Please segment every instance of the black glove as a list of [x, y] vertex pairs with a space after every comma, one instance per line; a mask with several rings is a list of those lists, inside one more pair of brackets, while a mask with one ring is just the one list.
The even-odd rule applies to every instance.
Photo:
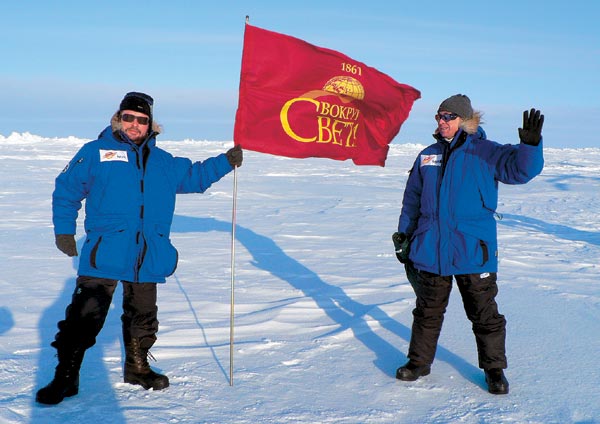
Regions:
[[397, 258], [401, 263], [405, 264], [410, 262], [409, 257], [409, 251], [410, 243], [408, 237], [405, 235], [407, 234], [395, 232], [392, 237], [393, 243], [394, 243], [395, 251]]
[[518, 129], [519, 137], [522, 143], [530, 145], [536, 146], [541, 142], [541, 135], [544, 117], [539, 110], [533, 108], [529, 111], [523, 111], [523, 127]]
[[240, 145], [237, 145], [233, 148], [232, 148], [226, 152], [226, 155], [229, 162], [232, 167], [237, 167], [241, 166], [243, 159], [243, 153], [242, 149]]
[[65, 234], [59, 234], [55, 236], [55, 243], [58, 249], [68, 256], [71, 257], [78, 256], [75, 239], [75, 235]]

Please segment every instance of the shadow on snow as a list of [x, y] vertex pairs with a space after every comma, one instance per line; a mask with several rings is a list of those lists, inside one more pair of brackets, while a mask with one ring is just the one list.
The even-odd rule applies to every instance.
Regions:
[[502, 218], [498, 223], [509, 227], [531, 231], [551, 235], [565, 240], [582, 242], [597, 246], [600, 246], [600, 233], [591, 231], [578, 230], [568, 226], [560, 224], [552, 224], [541, 220], [520, 215], [510, 214], [502, 214]]
[[[366, 320], [367, 316], [377, 321], [384, 328], [408, 342], [410, 338], [410, 328], [392, 318], [376, 304], [363, 304], [352, 299], [339, 287], [326, 283], [317, 274], [288, 255], [271, 239], [242, 226], [236, 225], [236, 242], [242, 244], [253, 258], [252, 265], [286, 282], [291, 286], [301, 291], [306, 296], [311, 298], [338, 326], [336, 330], [317, 336], [321, 338], [350, 329], [356, 338], [376, 355], [374, 363], [382, 372], [390, 377], [395, 378], [395, 369], [406, 361], [406, 356], [395, 347], [373, 331]], [[173, 232], [181, 233], [214, 231], [231, 232], [231, 223], [210, 218], [201, 218], [176, 215], [173, 224]], [[480, 370], [457, 355], [440, 345], [437, 350], [436, 359], [449, 363], [466, 379], [487, 390]], [[192, 305], [188, 302], [194, 314]], [[220, 369], [224, 367], [219, 363]]]
[[[125, 424], [126, 420], [123, 411], [118, 402], [109, 377], [114, 371], [110, 370], [111, 362], [107, 362], [104, 353], [105, 349], [116, 341], [120, 341], [123, 352], [121, 331], [120, 311], [112, 304], [104, 326], [98, 337], [94, 346], [86, 351], [81, 368], [81, 373], [79, 394], [71, 398], [67, 398], [57, 406], [49, 406], [41, 405], [35, 402], [35, 392], [50, 382], [54, 375], [54, 369], [57, 364], [56, 351], [50, 344], [54, 339], [57, 329], [58, 321], [64, 319], [66, 307], [70, 304], [77, 278], [73, 276], [65, 281], [63, 289], [53, 304], [44, 311], [39, 322], [40, 341], [42, 345], [38, 359], [37, 373], [32, 398], [33, 407], [31, 420], [31, 424], [56, 422], [67, 423], [96, 422], [100, 416], [107, 422], [118, 424]], [[123, 296], [120, 283], [114, 293], [114, 299], [119, 299]], [[75, 274], [78, 266], [78, 257], [72, 260]], [[121, 368], [120, 357], [115, 366]]]
[[[322, 338], [351, 329], [355, 338], [376, 355], [374, 362], [378, 369], [389, 377], [394, 379], [396, 368], [406, 361], [406, 356], [395, 347], [372, 330], [367, 321], [367, 317], [376, 320], [382, 327], [406, 341], [410, 342], [410, 328], [392, 318], [377, 304], [363, 304], [352, 299], [341, 288], [326, 282], [314, 272], [287, 254], [271, 239], [239, 225], [236, 228], [236, 242], [242, 244], [252, 257], [252, 265], [284, 281], [313, 300], [324, 313], [337, 324], [338, 328], [317, 337]], [[56, 421], [65, 422], [75, 416], [80, 423], [98, 416], [103, 416], [112, 423], [120, 424], [127, 422], [119, 405], [109, 378], [111, 371], [103, 354], [105, 348], [118, 340], [122, 349], [120, 313], [113, 304], [95, 346], [87, 350], [81, 371], [80, 394], [72, 399], [68, 398], [58, 406], [49, 408], [36, 404], [32, 395], [33, 408], [31, 423], [52, 422], [53, 416]], [[48, 383], [52, 378], [56, 363], [55, 352], [49, 345], [54, 339], [58, 320], [63, 319], [65, 309], [70, 302], [75, 283], [74, 276], [66, 281], [62, 292], [53, 304], [45, 310], [39, 322], [40, 338], [43, 347], [38, 358], [38, 370], [34, 392]], [[554, 234], [562, 238], [600, 245], [597, 233], [575, 230], [566, 226], [549, 224], [539, 220], [506, 214], [501, 224]], [[217, 231], [231, 233], [231, 223], [210, 218], [201, 218], [175, 215], [171, 232], [185, 233]], [[465, 379], [486, 390], [481, 370], [439, 344], [435, 358], [452, 365]], [[181, 283], [175, 278], [200, 329], [204, 329]], [[10, 312], [3, 307], [0, 325], [10, 328]], [[225, 375], [225, 369], [205, 337], [206, 345], [212, 349], [213, 358]], [[114, 298], [118, 299], [123, 295], [120, 284], [115, 292]], [[123, 362], [119, 359], [114, 366], [121, 369]], [[77, 259], [73, 259], [73, 267], [77, 270]]]

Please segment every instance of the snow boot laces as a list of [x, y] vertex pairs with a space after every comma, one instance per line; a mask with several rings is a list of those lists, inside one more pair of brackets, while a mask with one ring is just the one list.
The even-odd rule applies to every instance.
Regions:
[[134, 338], [125, 346], [126, 354], [126, 358], [124, 368], [124, 382], [141, 386], [145, 389], [161, 390], [169, 387], [169, 381], [167, 376], [157, 373], [150, 368], [148, 361], [148, 357], [155, 360], [147, 348], [140, 347], [140, 339]]

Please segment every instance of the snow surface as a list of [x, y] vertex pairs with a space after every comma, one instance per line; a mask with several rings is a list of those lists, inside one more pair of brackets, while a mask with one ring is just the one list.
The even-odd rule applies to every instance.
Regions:
[[[51, 408], [34, 403], [35, 391], [51, 380], [56, 362], [54, 349], [49, 346], [73, 291], [76, 263], [55, 249], [51, 221], [51, 195], [55, 178], [85, 140], [73, 138], [49, 138], [17, 133], [0, 137], [0, 295], [0, 423], [426, 423], [600, 423], [600, 290], [598, 261], [600, 257], [600, 149], [547, 149], [544, 173], [525, 186], [501, 186], [498, 227], [500, 243], [499, 306], [507, 318], [510, 395], [490, 396], [477, 363], [475, 342], [457, 290], [453, 292], [431, 375], [412, 383], [395, 380], [395, 369], [405, 362], [410, 333], [414, 295], [393, 253], [391, 234], [395, 231], [406, 177], [421, 145], [392, 145], [386, 167], [361, 167], [325, 159], [294, 160], [245, 151], [245, 164], [238, 170], [234, 366], [233, 387], [229, 380], [230, 267], [233, 172], [201, 195], [180, 195], [171, 238], [181, 254], [178, 270], [159, 290], [160, 332], [152, 352], [158, 361], [152, 365], [168, 375], [172, 385], [164, 391], [148, 391], [122, 382], [121, 302], [119, 289], [98, 343], [85, 354], [79, 395]], [[172, 153], [198, 160], [226, 151], [233, 143], [185, 140], [158, 143]], [[77, 239], [81, 244], [83, 235], [80, 216]]]

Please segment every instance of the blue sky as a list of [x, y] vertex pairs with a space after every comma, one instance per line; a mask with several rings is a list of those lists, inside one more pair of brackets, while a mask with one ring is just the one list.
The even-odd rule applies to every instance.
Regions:
[[316, 45], [337, 50], [420, 90], [422, 94], [394, 142], [429, 143], [435, 125], [433, 116], [441, 100], [455, 93], [470, 95], [474, 108], [484, 112], [484, 127], [490, 139], [515, 144], [523, 110], [537, 106], [546, 116], [544, 133], [546, 147], [600, 147], [596, 129], [600, 113], [600, 30], [596, 20], [600, 14], [600, 2], [576, 0], [564, 2], [510, 0], [501, 2], [465, 1], [299, 1], [108, 1], [99, 2], [67, 1], [37, 1], [3, 2], [0, 23], [0, 96], [0, 135], [26, 131], [43, 136], [94, 138], [103, 129], [126, 91], [143, 91], [155, 97], [155, 117], [165, 128], [162, 140], [232, 140], [237, 98], [245, 16], [250, 15], [250, 24], [297, 37]]

